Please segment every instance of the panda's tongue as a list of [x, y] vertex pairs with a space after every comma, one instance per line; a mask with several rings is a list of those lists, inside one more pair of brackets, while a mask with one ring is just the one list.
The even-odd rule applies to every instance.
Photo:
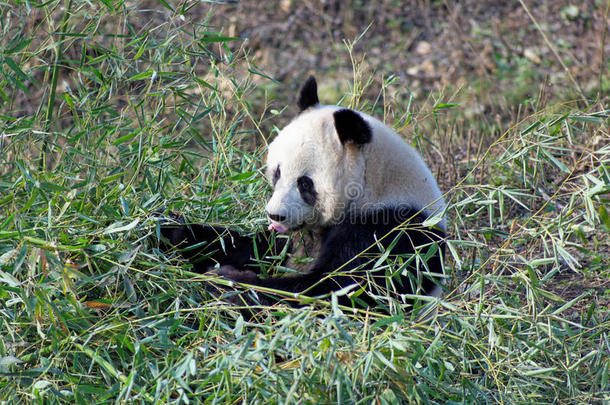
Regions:
[[276, 223], [271, 223], [268, 228], [268, 230], [274, 230], [281, 233], [286, 232], [288, 229], [284, 226], [280, 224]]

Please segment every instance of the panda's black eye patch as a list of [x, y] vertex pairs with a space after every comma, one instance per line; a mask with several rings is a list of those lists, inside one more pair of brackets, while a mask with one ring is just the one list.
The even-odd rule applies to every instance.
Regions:
[[317, 200], [317, 193], [315, 190], [313, 181], [310, 177], [306, 176], [302, 176], [297, 179], [297, 187], [301, 196], [305, 202], [309, 205], [314, 205]]
[[280, 167], [279, 164], [273, 174], [272, 183], [273, 186], [275, 186], [275, 185], [279, 179], [281, 175]]
[[297, 179], [297, 181], [298, 187], [301, 192], [314, 190], [313, 189], [313, 182], [311, 178], [307, 176], [302, 176]]

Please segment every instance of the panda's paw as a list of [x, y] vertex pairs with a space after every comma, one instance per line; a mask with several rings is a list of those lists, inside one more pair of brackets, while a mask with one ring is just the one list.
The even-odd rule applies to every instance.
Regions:
[[238, 282], [250, 284], [254, 284], [258, 281], [258, 277], [256, 273], [252, 271], [248, 270], [241, 270], [234, 267], [230, 265], [222, 265], [216, 272], [219, 276]]

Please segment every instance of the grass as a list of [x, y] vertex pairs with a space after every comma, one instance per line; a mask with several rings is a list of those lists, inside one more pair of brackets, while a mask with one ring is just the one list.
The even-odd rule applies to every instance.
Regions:
[[[269, 189], [260, 171], [265, 146], [286, 114], [264, 95], [282, 90], [237, 49], [240, 43], [206, 25], [206, 17], [191, 20], [193, 3], [171, 4], [161, 1], [147, 7], [107, 1], [94, 4], [70, 0], [41, 3], [3, 2], [0, 14], [0, 290], [0, 400], [4, 403], [240, 403], [575, 403], [610, 402], [610, 315], [607, 307], [610, 301], [610, 163], [609, 110], [598, 102], [581, 99], [548, 105], [526, 100], [508, 123], [464, 120], [459, 89], [431, 94], [424, 101], [405, 96], [390, 76], [376, 89], [354, 57], [354, 90], [342, 102], [376, 113], [420, 149], [447, 190], [449, 228], [446, 293], [427, 318], [399, 310], [389, 315], [368, 311], [355, 315], [325, 301], [304, 309], [270, 308], [258, 322], [246, 322], [235, 309], [209, 296], [202, 287], [206, 277], [190, 273], [187, 265], [168, 258], [156, 249], [154, 211], [169, 209], [186, 214], [192, 221], [228, 225], [248, 232], [265, 225], [264, 205]], [[349, 43], [344, 58], [349, 59], [354, 43]]]

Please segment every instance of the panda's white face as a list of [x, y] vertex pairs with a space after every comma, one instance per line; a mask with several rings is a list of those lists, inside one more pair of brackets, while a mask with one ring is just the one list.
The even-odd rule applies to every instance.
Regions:
[[282, 130], [269, 147], [267, 161], [267, 176], [275, 189], [266, 207], [267, 213], [271, 221], [270, 228], [282, 232], [327, 225], [339, 221], [350, 200], [350, 184], [363, 184], [364, 170], [364, 161], [358, 146], [350, 141], [343, 145], [337, 134], [333, 114], [340, 108], [331, 106], [320, 106], [304, 112]]
[[[267, 162], [267, 175], [275, 190], [266, 207], [271, 223], [269, 228], [281, 232], [296, 230], [305, 227], [311, 228], [328, 226], [342, 221], [346, 213], [358, 215], [363, 212], [371, 212], [383, 207], [395, 207], [406, 206], [422, 210], [430, 216], [444, 211], [445, 205], [443, 197], [432, 174], [417, 152], [395, 133], [379, 121], [365, 114], [335, 106], [319, 105], [316, 80], [311, 76], [305, 83], [300, 92], [298, 104], [303, 112], [280, 132], [269, 146]], [[441, 218], [439, 226], [445, 229], [445, 219]]]

